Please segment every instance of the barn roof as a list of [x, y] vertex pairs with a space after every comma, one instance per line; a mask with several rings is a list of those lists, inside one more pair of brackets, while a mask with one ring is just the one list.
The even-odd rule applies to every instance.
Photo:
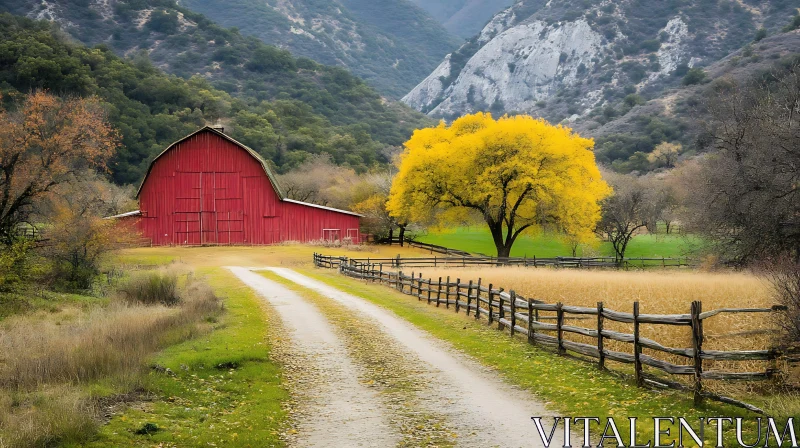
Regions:
[[157, 156], [153, 160], [148, 167], [148, 169], [137, 191], [136, 197], [138, 198], [142, 188], [150, 173], [156, 161], [174, 147], [202, 132], [206, 131], [211, 132], [229, 141], [245, 150], [260, 163], [274, 189], [281, 200], [285, 200], [285, 195], [280, 188], [275, 176], [268, 164], [257, 152], [215, 128], [208, 126], [202, 128], [171, 144]]
[[211, 132], [229, 141], [245, 150], [260, 163], [275, 191], [278, 195], [281, 201], [332, 211], [362, 217], [362, 215], [349, 211], [322, 206], [310, 203], [287, 199], [280, 187], [274, 174], [269, 166], [268, 162], [261, 157], [257, 152], [215, 128], [208, 126], [202, 128], [173, 143], [152, 160], [135, 196], [138, 198], [143, 186], [149, 175], [156, 161], [171, 149], [179, 144], [200, 133], [206, 131]]

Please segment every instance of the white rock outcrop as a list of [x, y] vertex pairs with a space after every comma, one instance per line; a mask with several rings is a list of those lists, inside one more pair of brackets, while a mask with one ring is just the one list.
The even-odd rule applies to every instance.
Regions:
[[[477, 109], [486, 109], [493, 106], [500, 106], [507, 111], [527, 111], [533, 109], [538, 101], [545, 100], [562, 87], [573, 85], [581, 79], [581, 74], [591, 70], [600, 59], [603, 48], [603, 38], [583, 19], [573, 22], [564, 22], [548, 25], [542, 21], [523, 23], [506, 29], [487, 41], [467, 63], [450, 86], [445, 87], [441, 81], [451, 76], [452, 65], [449, 58], [433, 73], [402, 100], [411, 106], [435, 116], [454, 116]], [[487, 27], [502, 25], [490, 23]]]

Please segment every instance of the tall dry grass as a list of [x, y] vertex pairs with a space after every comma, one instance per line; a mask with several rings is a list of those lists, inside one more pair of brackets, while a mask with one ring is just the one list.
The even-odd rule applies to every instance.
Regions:
[[[459, 277], [463, 283], [481, 278], [483, 285], [493, 284], [495, 288], [502, 287], [507, 291], [514, 290], [517, 294], [551, 303], [561, 302], [567, 305], [594, 307], [602, 300], [605, 308], [630, 313], [633, 309], [633, 302], [640, 301], [640, 312], [644, 314], [689, 314], [692, 300], [702, 301], [704, 311], [722, 308], [768, 308], [775, 304], [769, 282], [749, 273], [680, 271], [652, 271], [646, 272], [567, 270], [506, 267], [478, 268], [422, 268], [423, 278], [451, 277], [451, 282]], [[752, 334], [749, 332], [775, 328], [774, 316], [769, 314], [722, 314], [704, 321], [705, 348], [711, 350], [735, 350], [766, 349], [773, 345], [775, 334]], [[650, 338], [668, 346], [687, 348], [692, 347], [691, 330], [685, 326], [651, 325], [643, 324], [640, 329], [642, 337]], [[765, 362], [705, 362], [706, 369], [741, 371], [763, 371], [767, 366]], [[678, 364], [689, 365], [686, 358], [645, 350], [646, 354]], [[596, 317], [573, 317], [568, 324], [596, 329]], [[606, 321], [605, 329], [633, 334], [633, 325]], [[632, 345], [607, 341], [605, 345], [609, 349], [632, 353]], [[595, 345], [597, 340], [567, 333], [568, 339]], [[554, 313], [541, 312], [540, 316], [554, 318]]]
[[221, 302], [204, 282], [192, 282], [183, 290], [180, 307], [133, 305], [130, 299], [113, 301], [109, 306], [92, 310], [70, 321], [24, 317], [10, 319], [0, 324], [0, 446], [49, 446], [55, 440], [79, 441], [84, 434], [91, 434], [95, 419], [95, 407], [90, 399], [79, 392], [81, 387], [101, 379], [115, 385], [116, 390], [128, 391], [140, 386], [148, 357], [161, 348], [192, 337], [205, 330], [202, 319], [221, 311]]

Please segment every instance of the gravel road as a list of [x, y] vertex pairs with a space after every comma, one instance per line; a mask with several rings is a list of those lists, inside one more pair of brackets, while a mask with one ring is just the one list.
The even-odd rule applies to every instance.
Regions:
[[[531, 417], [553, 415], [541, 402], [527, 392], [503, 382], [493, 372], [387, 310], [360, 298], [286, 268], [260, 268], [267, 270], [336, 302], [353, 311], [367, 322], [376, 323], [405, 354], [407, 361], [427, 379], [422, 406], [428, 411], [432, 409], [444, 416], [448, 426], [454, 433], [454, 445], [466, 447], [543, 447]], [[319, 400], [325, 410], [338, 409], [333, 415], [338, 421], [331, 421], [324, 412], [320, 414], [320, 420], [300, 429], [301, 446], [328, 446], [335, 447], [365, 446], [384, 447], [395, 446], [400, 437], [388, 421], [392, 420], [391, 412], [381, 408], [380, 399], [354, 379], [358, 371], [323, 315], [298, 294], [245, 268], [230, 268], [236, 275], [273, 304], [292, 333], [292, 341], [300, 351], [311, 354], [321, 364], [330, 364], [331, 383], [336, 385], [319, 391]], [[550, 446], [563, 446], [559, 433]], [[363, 438], [352, 436], [360, 430]], [[315, 441], [328, 442], [321, 445], [314, 445]]]

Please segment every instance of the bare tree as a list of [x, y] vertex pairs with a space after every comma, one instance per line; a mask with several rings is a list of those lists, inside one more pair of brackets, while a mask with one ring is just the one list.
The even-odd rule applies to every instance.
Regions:
[[354, 186], [360, 182], [359, 176], [350, 168], [335, 165], [328, 154], [312, 156], [295, 169], [285, 174], [278, 176], [278, 181], [288, 198], [300, 201], [339, 208], [349, 208], [354, 203], [353, 196], [359, 192]]
[[723, 84], [706, 103], [708, 117], [703, 124], [711, 148], [716, 151], [705, 159], [693, 184], [693, 191], [687, 197], [688, 215], [691, 227], [716, 243], [716, 248], [726, 261], [741, 264], [786, 253], [795, 260], [800, 260], [800, 66], [796, 64], [751, 84], [739, 85], [732, 82]]
[[626, 175], [614, 173], [604, 173], [605, 180], [612, 186], [614, 193], [602, 202], [602, 217], [595, 231], [600, 237], [610, 242], [615, 250], [615, 257], [620, 262], [624, 260], [625, 253], [632, 238], [640, 231], [655, 221], [655, 217], [652, 193], [642, 179], [634, 175]]

